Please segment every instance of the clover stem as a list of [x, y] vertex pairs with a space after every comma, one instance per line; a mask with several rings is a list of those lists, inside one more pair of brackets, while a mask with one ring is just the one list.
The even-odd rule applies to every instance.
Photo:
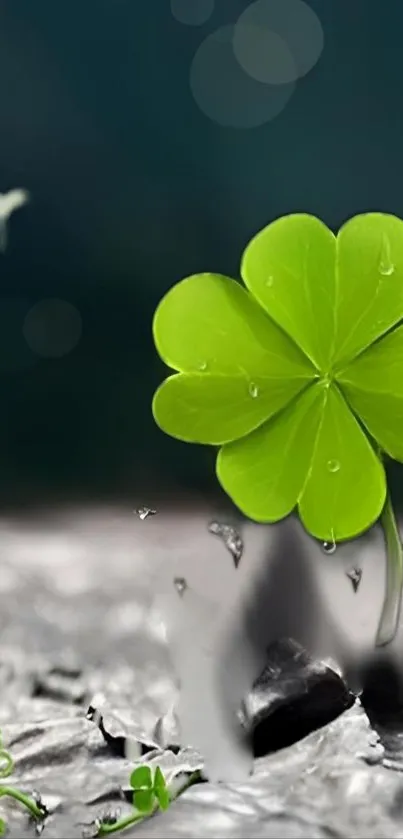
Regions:
[[147, 814], [141, 813], [134, 813], [123, 818], [119, 820], [112, 824], [102, 823], [99, 827], [98, 831], [97, 836], [103, 836], [115, 833], [125, 829], [139, 821], [142, 821], [145, 817], [153, 814], [153, 812]]
[[376, 646], [384, 646], [390, 643], [395, 638], [398, 628], [402, 598], [403, 576], [403, 550], [397, 523], [389, 491], [381, 517], [381, 523], [384, 533], [386, 552], [386, 576], [385, 595], [376, 637]]
[[34, 800], [29, 796], [12, 787], [0, 786], [0, 797], [6, 796], [14, 799], [25, 807], [35, 819], [40, 820], [44, 818], [46, 814], [44, 810], [36, 804]]

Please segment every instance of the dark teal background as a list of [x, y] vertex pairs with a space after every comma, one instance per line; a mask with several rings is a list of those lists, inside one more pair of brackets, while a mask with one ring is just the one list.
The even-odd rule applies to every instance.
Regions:
[[[317, 214], [333, 228], [357, 212], [377, 209], [403, 215], [403, 6], [401, 0], [309, 0], [324, 26], [325, 48], [318, 65], [301, 83], [282, 115], [262, 128], [242, 131], [221, 128], [202, 115], [191, 96], [188, 83], [190, 61], [204, 37], [222, 23], [232, 22], [247, 3], [234, 0], [217, 0], [214, 16], [202, 27], [183, 26], [172, 17], [168, 0], [3, 0], [0, 12], [0, 192], [20, 185], [32, 192], [32, 204], [12, 217], [9, 248], [0, 262], [0, 496], [3, 502], [62, 497], [132, 495], [150, 488], [213, 488], [213, 453], [170, 440], [154, 427], [150, 407], [152, 393], [164, 374], [151, 343], [151, 314], [161, 296], [175, 281], [192, 272], [212, 270], [237, 275], [239, 255], [252, 234], [278, 215], [300, 210]], [[40, 360], [27, 370], [19, 363], [19, 311], [46, 297], [60, 297], [73, 303], [82, 313], [84, 332], [75, 351], [60, 360]]]

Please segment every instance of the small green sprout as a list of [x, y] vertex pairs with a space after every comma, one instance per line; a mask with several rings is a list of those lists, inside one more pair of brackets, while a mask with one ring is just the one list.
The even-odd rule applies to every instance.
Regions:
[[134, 790], [133, 801], [133, 806], [137, 808], [141, 813], [151, 813], [156, 806], [165, 811], [171, 803], [164, 776], [159, 766], [157, 766], [153, 780], [151, 768], [146, 765], [136, 768], [133, 772], [130, 779], [130, 784]]
[[130, 785], [133, 790], [133, 813], [116, 820], [97, 820], [95, 836], [104, 836], [118, 832], [155, 814], [159, 809], [165, 811], [174, 800], [200, 778], [200, 772], [193, 772], [173, 795], [169, 791], [162, 771], [158, 765], [153, 775], [151, 767], [145, 764], [135, 768], [130, 777]]
[[154, 342], [162, 360], [176, 372], [162, 383], [153, 397], [153, 416], [162, 430], [182, 441], [219, 446], [215, 472], [222, 487], [244, 514], [258, 522], [278, 522], [297, 508], [303, 525], [312, 536], [331, 545], [360, 535], [382, 517], [388, 556], [386, 594], [376, 644], [387, 644], [395, 635], [400, 608], [403, 579], [402, 550], [388, 490], [383, 460], [386, 455], [403, 462], [403, 221], [391, 215], [372, 212], [349, 219], [336, 236], [318, 219], [303, 213], [280, 218], [259, 232], [251, 241], [243, 254], [240, 272], [246, 288], [232, 278], [210, 273], [191, 276], [176, 284], [159, 303], [153, 321]]
[[[12, 798], [26, 808], [32, 817], [39, 822], [43, 820], [48, 814], [44, 805], [39, 804], [30, 796], [13, 787], [0, 785], [0, 797], [7, 797]], [[10, 776], [14, 769], [14, 763], [10, 753], [4, 749], [0, 731], [0, 764], [0, 778], [4, 779]], [[4, 836], [7, 828], [7, 824], [5, 820], [0, 817], [0, 836]]]

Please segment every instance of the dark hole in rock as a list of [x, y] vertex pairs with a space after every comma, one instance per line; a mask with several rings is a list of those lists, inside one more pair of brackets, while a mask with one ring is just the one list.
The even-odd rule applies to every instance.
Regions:
[[241, 718], [246, 729], [250, 734], [254, 756], [261, 757], [297, 742], [312, 732], [322, 727], [335, 719], [354, 704], [355, 698], [342, 678], [326, 664], [311, 659], [305, 651], [292, 640], [285, 640], [271, 646], [268, 652], [268, 664], [254, 684], [250, 693], [245, 699], [241, 712]]

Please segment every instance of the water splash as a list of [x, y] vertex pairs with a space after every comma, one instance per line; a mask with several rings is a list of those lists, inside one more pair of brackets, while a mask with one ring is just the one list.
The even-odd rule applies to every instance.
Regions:
[[356, 568], [355, 567], [347, 571], [346, 570], [346, 575], [351, 581], [354, 593], [357, 593], [362, 577], [362, 569]]
[[154, 509], [145, 506], [137, 508], [135, 512], [138, 517], [143, 521], [150, 516], [156, 515], [157, 511]]
[[220, 537], [231, 554], [234, 562], [235, 568], [237, 568], [242, 557], [243, 551], [243, 542], [240, 536], [234, 527], [224, 524], [220, 524], [217, 520], [210, 523], [208, 528], [210, 532]]
[[183, 577], [175, 577], [173, 581], [174, 586], [176, 590], [180, 597], [183, 597], [188, 587], [187, 580]]

